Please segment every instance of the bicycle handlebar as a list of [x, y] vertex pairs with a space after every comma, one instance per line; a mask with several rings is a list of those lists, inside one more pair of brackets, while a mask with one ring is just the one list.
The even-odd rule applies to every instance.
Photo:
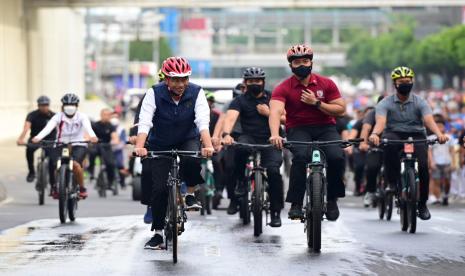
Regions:
[[342, 140], [322, 141], [309, 141], [311, 142], [303, 141], [285, 141], [284, 144], [285, 147], [290, 147], [294, 145], [316, 146], [335, 145], [342, 145], [346, 147], [353, 145], [358, 144], [364, 140], [362, 138], [358, 138], [356, 139]]
[[247, 143], [235, 142], [231, 145], [234, 146], [243, 147], [247, 147], [257, 149], [261, 149], [270, 148], [274, 146], [270, 144], [253, 144]]
[[407, 139], [402, 140], [386, 139], [386, 138], [380, 140], [380, 145], [397, 144], [420, 144], [424, 143], [430, 145], [432, 145], [438, 142], [438, 140], [437, 138], [433, 139], [415, 139], [417, 140]]
[[[172, 150], [169, 150], [165, 151], [148, 151], [146, 156], [141, 157], [145, 159], [150, 158], [148, 159], [155, 158], [167, 158], [171, 159], [176, 157], [177, 156], [182, 156], [196, 158], [202, 159], [206, 158], [201, 155], [201, 151], [190, 151]], [[139, 157], [134, 153], [136, 152], [132, 152], [134, 157]]]

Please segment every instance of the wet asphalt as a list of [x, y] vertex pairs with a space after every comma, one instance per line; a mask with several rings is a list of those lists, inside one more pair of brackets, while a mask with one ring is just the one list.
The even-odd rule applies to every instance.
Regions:
[[[376, 209], [362, 207], [362, 198], [348, 197], [340, 201], [341, 216], [337, 222], [323, 221], [322, 249], [320, 254], [309, 252], [306, 243], [306, 237], [301, 223], [288, 220], [283, 212], [283, 226], [279, 228], [266, 227], [260, 237], [253, 237], [253, 225], [243, 226], [237, 215], [229, 217], [224, 210], [215, 211], [209, 216], [201, 216], [197, 213], [188, 213], [187, 229], [179, 238], [178, 264], [172, 264], [171, 251], [152, 251], [143, 249], [144, 243], [152, 236], [148, 226], [142, 222], [144, 207], [130, 199], [130, 188], [115, 197], [110, 196], [106, 199], [99, 199], [92, 188], [89, 200], [81, 201], [76, 222], [59, 224], [57, 202], [48, 198], [44, 206], [37, 206], [33, 186], [23, 180], [23, 170], [1, 171], [1, 179], [9, 190], [10, 200], [0, 205], [0, 275], [421, 275], [465, 275], [465, 205], [457, 204], [447, 207], [440, 206], [431, 208], [432, 217], [431, 221], [419, 221], [417, 234], [409, 234], [401, 231], [398, 215], [394, 214], [392, 221], [379, 221]], [[226, 207], [227, 201], [223, 199], [222, 208]]]

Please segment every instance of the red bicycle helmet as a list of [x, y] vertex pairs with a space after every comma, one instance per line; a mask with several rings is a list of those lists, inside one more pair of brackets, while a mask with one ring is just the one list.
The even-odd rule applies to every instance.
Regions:
[[192, 72], [192, 70], [188, 62], [185, 58], [179, 57], [169, 57], [163, 62], [161, 70], [166, 77], [183, 77], [190, 76]]
[[293, 62], [291, 61], [298, 58], [309, 58], [311, 61], [313, 58], [313, 53], [312, 49], [308, 46], [304, 44], [298, 44], [300, 45], [295, 45], [290, 47], [287, 52], [287, 59], [289, 62]]

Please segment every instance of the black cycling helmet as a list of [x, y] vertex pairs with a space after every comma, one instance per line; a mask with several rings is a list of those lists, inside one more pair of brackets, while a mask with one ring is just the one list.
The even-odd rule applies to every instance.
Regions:
[[78, 96], [72, 93], [66, 93], [61, 99], [61, 103], [62, 101], [63, 105], [78, 105], [80, 100]]
[[243, 74], [243, 79], [265, 79], [266, 75], [265, 76], [265, 72], [262, 68], [256, 67], [250, 67], [246, 69]]
[[50, 98], [46, 96], [40, 96], [37, 100], [37, 104], [40, 105], [49, 105], [50, 103]]

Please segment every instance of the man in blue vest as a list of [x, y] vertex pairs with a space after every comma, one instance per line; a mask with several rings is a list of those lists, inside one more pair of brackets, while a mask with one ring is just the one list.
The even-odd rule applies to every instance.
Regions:
[[[191, 68], [186, 59], [179, 57], [171, 57], [163, 62], [162, 71], [166, 77], [165, 81], [153, 86], [146, 94], [141, 107], [135, 151], [138, 156], [147, 156], [147, 150], [144, 145], [148, 137], [148, 146], [150, 151], [169, 150], [176, 149], [180, 150], [195, 151], [200, 149], [200, 140], [203, 144], [202, 155], [209, 158], [214, 152], [209, 131], [210, 109], [204, 92], [201, 87], [189, 82], [189, 77], [191, 73]], [[162, 159], [151, 159], [153, 185], [151, 199], [153, 221], [151, 230], [156, 232], [153, 237], [145, 245], [145, 249], [160, 249], [163, 244], [162, 230], [164, 229], [165, 219], [168, 197], [168, 192], [166, 184], [171, 164], [170, 160]], [[185, 158], [181, 160], [180, 169], [181, 176], [188, 186], [188, 191], [185, 199], [187, 210], [197, 210], [201, 208], [194, 195], [196, 185], [204, 182], [200, 174], [201, 168], [199, 160]]]

